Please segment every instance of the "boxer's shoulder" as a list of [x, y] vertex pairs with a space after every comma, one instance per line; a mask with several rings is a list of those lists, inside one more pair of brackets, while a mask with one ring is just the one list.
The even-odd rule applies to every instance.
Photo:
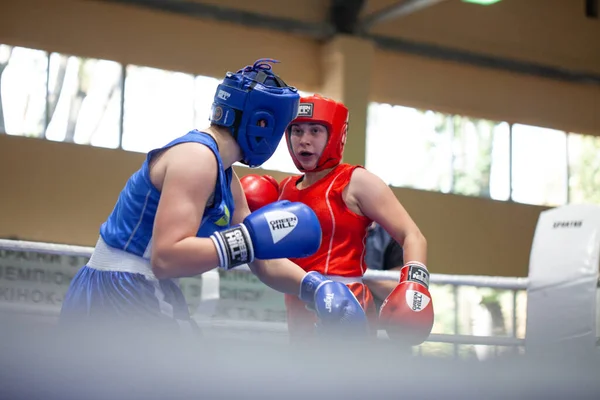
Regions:
[[361, 193], [375, 193], [384, 187], [389, 187], [380, 177], [361, 166], [358, 166], [351, 171], [351, 175], [349, 179], [348, 190], [352, 196], [360, 196]]
[[218, 163], [215, 155], [209, 147], [201, 143], [193, 142], [184, 142], [166, 149], [156, 155], [149, 164], [149, 173], [151, 182], [158, 190], [162, 189], [163, 183], [168, 170], [170, 175], [184, 176], [190, 178], [196, 177], [204, 179], [217, 176]]

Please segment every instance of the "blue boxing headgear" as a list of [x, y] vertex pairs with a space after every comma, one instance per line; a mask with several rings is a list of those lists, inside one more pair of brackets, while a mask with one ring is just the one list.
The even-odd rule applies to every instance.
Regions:
[[239, 145], [243, 154], [242, 163], [252, 167], [258, 167], [268, 160], [276, 150], [289, 124], [297, 115], [300, 96], [296, 88], [288, 86], [285, 82], [272, 72], [270, 63], [275, 63], [279, 61], [268, 59], [259, 59], [251, 66], [247, 66], [235, 73], [228, 72], [222, 83], [218, 87], [215, 94], [210, 120], [212, 124], [223, 126], [229, 129]]

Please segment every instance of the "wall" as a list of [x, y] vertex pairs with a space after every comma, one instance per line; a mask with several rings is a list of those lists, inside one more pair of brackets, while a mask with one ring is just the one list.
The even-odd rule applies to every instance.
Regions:
[[485, 69], [444, 61], [432, 60], [406, 54], [378, 51], [375, 56], [374, 64], [377, 70], [371, 77], [371, 100], [381, 102], [434, 110], [514, 123], [520, 123], [585, 134], [600, 135], [600, 86], [577, 85], [489, 69]]
[[493, 201], [481, 198], [460, 196], [399, 188], [394, 188], [396, 195], [427, 237], [429, 247], [428, 264], [434, 272], [454, 274], [463, 274], [505, 276], [527, 276], [531, 245], [539, 213], [548, 208], [508, 202]]
[[267, 57], [284, 60], [277, 69], [284, 79], [308, 90], [315, 90], [319, 85], [319, 68], [314, 67], [314, 60], [319, 58], [319, 45], [313, 41], [280, 33], [274, 34], [270, 31], [245, 28], [237, 25], [207, 21], [119, 5], [87, 0], [24, 0], [13, 3], [0, 14], [0, 41], [9, 44], [97, 58], [222, 78], [226, 71], [241, 68], [259, 58]]
[[[584, 0], [503, 0], [490, 6], [482, 6], [463, 2], [459, 0], [445, 0], [414, 13], [377, 24], [370, 31], [375, 34], [400, 38], [464, 50], [471, 52], [497, 56], [573, 70], [600, 73], [600, 43], [597, 39], [600, 35], [600, 19], [586, 18]], [[362, 14], [365, 16], [398, 2], [395, 0], [368, 0]]]

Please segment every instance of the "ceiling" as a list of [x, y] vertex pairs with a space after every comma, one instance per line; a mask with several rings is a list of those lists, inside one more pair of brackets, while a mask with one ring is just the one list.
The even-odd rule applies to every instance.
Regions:
[[122, 3], [185, 15], [189, 17], [215, 20], [268, 30], [290, 33], [317, 40], [326, 40], [336, 34], [354, 35], [373, 41], [379, 48], [508, 71], [575, 83], [600, 85], [600, 21], [598, 17], [598, 0], [503, 0], [487, 7], [458, 0], [256, 0], [249, 1], [231, 0], [97, 0]]

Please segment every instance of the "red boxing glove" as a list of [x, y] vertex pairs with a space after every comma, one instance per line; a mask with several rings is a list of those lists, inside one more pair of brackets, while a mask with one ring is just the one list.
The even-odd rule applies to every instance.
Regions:
[[250, 211], [253, 212], [260, 208], [278, 200], [279, 196], [279, 184], [274, 178], [268, 175], [261, 176], [254, 174], [243, 176], [240, 180], [243, 190], [245, 194]]
[[379, 315], [381, 327], [385, 329], [390, 339], [401, 341], [412, 346], [418, 345], [424, 342], [429, 336], [433, 327], [434, 317], [433, 303], [428, 289], [429, 283], [429, 273], [423, 264], [416, 262], [408, 262], [401, 270], [399, 283], [382, 304]]

